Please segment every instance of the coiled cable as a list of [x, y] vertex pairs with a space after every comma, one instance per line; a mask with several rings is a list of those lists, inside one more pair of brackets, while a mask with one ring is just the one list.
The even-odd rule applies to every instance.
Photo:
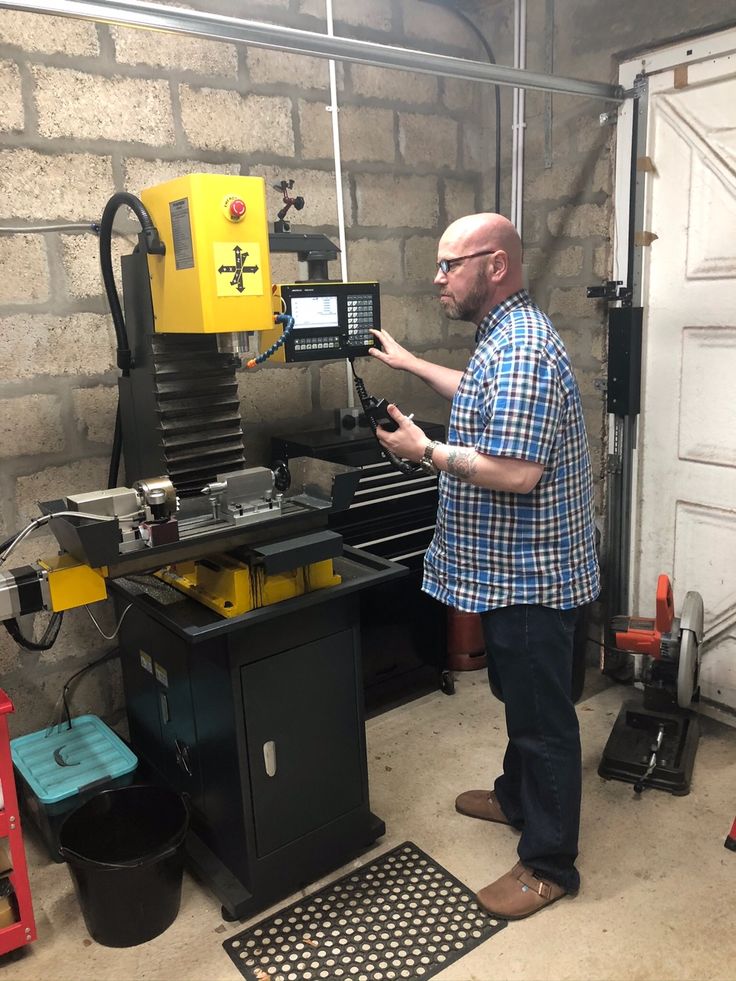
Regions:
[[394, 468], [405, 474], [413, 473], [420, 469], [420, 465], [400, 458], [379, 443], [377, 432], [378, 426], [370, 410], [372, 406], [371, 396], [367, 392], [364, 382], [356, 373], [353, 358], [349, 359], [354, 380], [355, 388], [369, 424], [383, 455]]

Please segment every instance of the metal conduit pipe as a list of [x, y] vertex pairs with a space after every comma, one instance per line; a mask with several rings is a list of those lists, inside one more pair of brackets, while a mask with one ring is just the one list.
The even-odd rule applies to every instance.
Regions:
[[[512, 134], [512, 185], [510, 218], [522, 238], [524, 149], [525, 137], [525, 89], [515, 87], [513, 91]], [[523, 70], [526, 65], [526, 0], [514, 0], [514, 66]]]
[[555, 76], [378, 43], [326, 35], [314, 32], [199, 11], [169, 7], [133, 0], [0, 0], [0, 8], [70, 17], [90, 21], [156, 30], [309, 55], [457, 78], [596, 98], [617, 103], [623, 102], [627, 95], [621, 86]]
[[[329, 59], [329, 73], [330, 105], [327, 107], [331, 114], [333, 142], [333, 154], [335, 170], [335, 183], [341, 275], [342, 282], [348, 282], [348, 271], [343, 189], [339, 123], [339, 107], [337, 97], [336, 68], [334, 59]], [[348, 359], [345, 363], [348, 408], [352, 408], [355, 404], [352, 369]], [[333, 6], [331, 0], [326, 0], [326, 16], [328, 36], [334, 36]]]

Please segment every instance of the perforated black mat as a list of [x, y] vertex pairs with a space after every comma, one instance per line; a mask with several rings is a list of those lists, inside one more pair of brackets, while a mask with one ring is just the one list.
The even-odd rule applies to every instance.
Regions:
[[506, 922], [491, 918], [480, 910], [471, 891], [412, 842], [405, 842], [371, 862], [225, 941], [223, 946], [247, 981], [389, 981], [408, 978], [427, 980], [506, 926]]

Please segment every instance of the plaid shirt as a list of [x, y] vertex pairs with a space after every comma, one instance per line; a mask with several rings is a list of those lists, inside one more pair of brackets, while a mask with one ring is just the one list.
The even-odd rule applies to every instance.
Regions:
[[592, 473], [579, 392], [564, 344], [549, 320], [523, 290], [494, 307], [481, 323], [476, 336], [476, 347], [453, 399], [448, 436], [449, 445], [472, 447], [484, 455], [522, 459], [545, 466], [538, 485], [529, 493], [502, 492], [475, 487], [445, 472], [440, 474], [438, 514], [434, 538], [425, 556], [423, 590], [438, 600], [463, 611], [476, 612], [518, 604], [539, 604], [560, 609], [573, 608], [593, 600], [599, 592], [599, 574], [595, 549]]

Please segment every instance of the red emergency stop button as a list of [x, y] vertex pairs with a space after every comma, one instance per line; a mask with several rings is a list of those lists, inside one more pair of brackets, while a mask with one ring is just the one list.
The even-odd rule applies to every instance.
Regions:
[[246, 211], [246, 206], [243, 200], [239, 198], [235, 198], [229, 202], [229, 211], [230, 217], [235, 221], [242, 219]]

